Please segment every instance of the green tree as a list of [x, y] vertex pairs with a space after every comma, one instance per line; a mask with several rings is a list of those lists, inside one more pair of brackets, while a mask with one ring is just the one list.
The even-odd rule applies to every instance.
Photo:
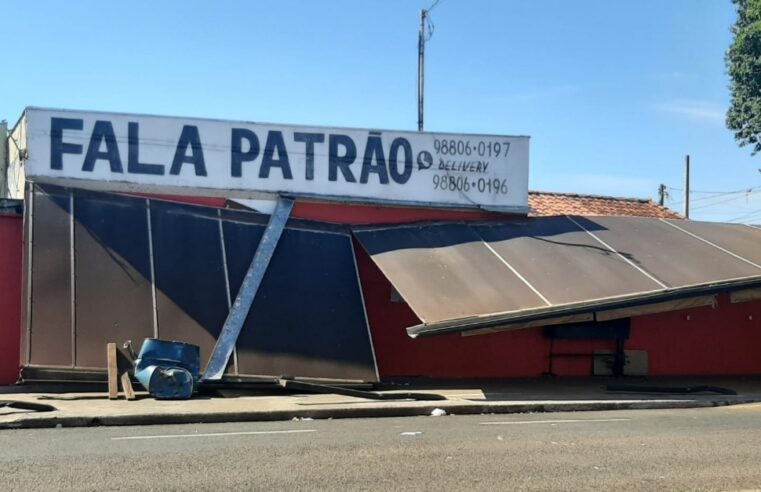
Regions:
[[732, 0], [737, 9], [738, 17], [732, 29], [734, 40], [726, 55], [726, 62], [731, 81], [731, 105], [727, 114], [727, 127], [735, 132], [735, 138], [741, 146], [752, 145], [754, 155], [761, 150], [761, 0]]

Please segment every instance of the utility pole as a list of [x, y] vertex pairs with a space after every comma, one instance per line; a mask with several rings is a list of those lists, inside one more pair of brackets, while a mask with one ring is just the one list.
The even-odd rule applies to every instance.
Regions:
[[684, 211], [685, 218], [689, 219], [690, 207], [690, 156], [686, 154], [685, 161], [685, 169], [684, 204]]
[[418, 55], [418, 131], [423, 131], [424, 125], [424, 61], [425, 39], [425, 22], [428, 11], [425, 9], [421, 9], [420, 16], [419, 38]]
[[[433, 24], [429, 21], [430, 13], [437, 5], [442, 0], [435, 0], [428, 9], [422, 9], [420, 13], [419, 39], [418, 46], [418, 131], [423, 131], [424, 127], [424, 69], [425, 63], [424, 59], [425, 43], [432, 37], [433, 31]], [[426, 27], [429, 29], [426, 34]]]
[[666, 195], [667, 197], [667, 192], [666, 190], [667, 188], [665, 184], [660, 184], [658, 189], [659, 199], [659, 204], [660, 206], [664, 206]]

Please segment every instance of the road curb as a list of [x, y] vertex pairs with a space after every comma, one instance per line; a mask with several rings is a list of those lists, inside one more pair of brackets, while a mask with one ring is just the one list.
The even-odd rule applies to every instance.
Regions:
[[278, 410], [257, 410], [237, 412], [150, 413], [131, 415], [109, 415], [43, 416], [39, 414], [26, 414], [14, 421], [0, 422], [0, 429], [15, 429], [73, 427], [187, 424], [266, 421], [281, 421], [306, 418], [317, 419], [368, 418], [427, 416], [436, 408], [441, 408], [451, 415], [537, 413], [626, 410], [704, 408], [757, 402], [761, 400], [750, 398], [732, 398], [734, 399], [661, 400], [541, 402], [482, 402], [443, 401], [422, 405], [406, 405], [402, 404], [364, 407], [335, 405], [329, 408], [313, 408]]

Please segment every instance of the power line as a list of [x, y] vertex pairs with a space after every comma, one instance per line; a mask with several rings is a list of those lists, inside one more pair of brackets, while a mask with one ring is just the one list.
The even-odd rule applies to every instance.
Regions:
[[[702, 205], [698, 207], [694, 207], [693, 210], [697, 210], [706, 208], [711, 207], [725, 203], [736, 200], [739, 198], [743, 198], [742, 196], [738, 197], [734, 196], [731, 197], [726, 199], [711, 203]], [[745, 196], [746, 198], [751, 195], [752, 195], [759, 192], [750, 192]]]
[[752, 220], [761, 219], [761, 208], [744, 214], [728, 220], [728, 222], [744, 221], [746, 222]]
[[[691, 193], [715, 194], [738, 193], [743, 192], [748, 190], [746, 189], [740, 189], [742, 190], [726, 191], [704, 190], [691, 190]], [[684, 189], [675, 187], [668, 186], [667, 189], [674, 191], [684, 191]]]
[[[761, 186], [757, 186], [741, 190], [722, 192], [710, 192], [714, 195], [694, 198], [691, 198], [691, 202], [704, 202], [708, 200], [713, 200], [720, 199], [724, 197], [729, 197], [728, 199], [715, 202], [714, 204], [718, 204], [727, 202], [738, 199], [749, 197], [761, 192]], [[676, 202], [669, 202], [668, 206], [676, 206], [682, 204], [684, 200]], [[712, 204], [706, 204], [696, 208], [704, 208], [714, 205]], [[674, 190], [679, 191], [679, 189], [675, 189]], [[670, 186], [669, 189], [673, 189]]]
[[[745, 188], [737, 190], [727, 191], [715, 191], [695, 190], [691, 190], [691, 194], [695, 193], [712, 194], [720, 195], [733, 194], [739, 194], [751, 192], [756, 190], [761, 189], [761, 186], [754, 186], [756, 187]], [[668, 189], [674, 191], [684, 191], [684, 189], [669, 186]]]
[[430, 12], [439, 4], [441, 0], [435, 0], [433, 4], [429, 8], [424, 10], [425, 14], [424, 13], [426, 24], [426, 31], [427, 31], [425, 35], [424, 42], [429, 41], [432, 37], [434, 33], [435, 25], [434, 25], [430, 16]]
[[427, 9], [426, 9], [429, 13], [439, 4], [441, 0], [435, 0], [433, 4]]

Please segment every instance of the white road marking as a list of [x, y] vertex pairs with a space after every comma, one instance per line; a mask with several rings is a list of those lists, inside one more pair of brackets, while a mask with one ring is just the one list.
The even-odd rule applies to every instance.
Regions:
[[118, 437], [110, 438], [113, 440], [131, 440], [154, 439], [179, 438], [215, 437], [242, 435], [259, 435], [282, 434], [309, 433], [316, 432], [316, 429], [303, 429], [299, 430], [285, 430], [263, 431], [237, 432], [206, 433], [200, 434], [187, 434], [165, 435], [130, 436]]
[[480, 425], [508, 425], [531, 424], [547, 424], [570, 423], [593, 422], [608, 422], [631, 421], [631, 418], [614, 418], [610, 419], [579, 419], [557, 420], [540, 420], [518, 421], [485, 422], [481, 422]]

